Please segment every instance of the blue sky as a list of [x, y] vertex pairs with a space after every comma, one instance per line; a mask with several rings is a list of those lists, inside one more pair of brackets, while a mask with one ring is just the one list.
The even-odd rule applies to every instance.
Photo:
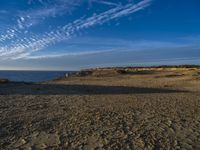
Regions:
[[200, 0], [52, 0], [1, 0], [0, 11], [0, 69], [19, 69], [24, 70], [28, 69], [43, 70], [75, 70], [84, 68], [113, 66], [125, 66], [185, 64], [200, 64]]

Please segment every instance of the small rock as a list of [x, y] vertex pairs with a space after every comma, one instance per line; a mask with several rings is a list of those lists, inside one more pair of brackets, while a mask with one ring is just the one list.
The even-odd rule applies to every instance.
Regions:
[[19, 139], [14, 145], [15, 148], [19, 147], [25, 144], [27, 142], [23, 139]]

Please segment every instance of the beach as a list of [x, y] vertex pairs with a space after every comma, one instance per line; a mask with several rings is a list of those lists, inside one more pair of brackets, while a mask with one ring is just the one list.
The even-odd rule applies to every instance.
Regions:
[[129, 150], [136, 149], [134, 150], [183, 149], [200, 149], [200, 68], [136, 68], [138, 69], [122, 68], [117, 69], [109, 68], [107, 69], [93, 69], [81, 72], [78, 74], [46, 82], [35, 83], [17, 82], [12, 82], [0, 83], [0, 149], [24, 149], [28, 150], [41, 149], [55, 150], [60, 149], [75, 149], [86, 150], [99, 149], [112, 150], [117, 149]]

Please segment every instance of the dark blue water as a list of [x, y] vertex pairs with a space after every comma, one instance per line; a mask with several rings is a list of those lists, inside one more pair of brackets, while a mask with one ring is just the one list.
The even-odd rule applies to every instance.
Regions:
[[33, 82], [39, 82], [46, 81], [61, 77], [64, 77], [66, 73], [72, 72], [70, 71], [0, 71], [0, 79], [8, 79], [12, 81], [16, 81]]

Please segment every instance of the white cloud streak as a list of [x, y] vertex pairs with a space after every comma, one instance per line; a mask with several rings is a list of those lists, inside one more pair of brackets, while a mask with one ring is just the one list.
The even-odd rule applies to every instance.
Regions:
[[107, 1], [101, 0], [91, 0], [91, 4], [93, 2], [105, 5], [114, 6], [119, 6], [119, 4]]
[[90, 55], [94, 55], [99, 54], [113, 52], [117, 50], [99, 50], [97, 51], [93, 51], [79, 52], [64, 53], [58, 54], [47, 55], [33, 56], [28, 56], [24, 59], [36, 59], [51, 58], [65, 57], [67, 56], [79, 56]]
[[[18, 12], [16, 21], [16, 25], [13, 27], [9, 27], [5, 32], [0, 34], [0, 42], [4, 42], [7, 40], [11, 40], [15, 38], [20, 38], [19, 35], [19, 33], [27, 32], [27, 30], [31, 27], [36, 25], [40, 23], [46, 19], [50, 17], [55, 17], [59, 15], [62, 15], [68, 12], [69, 13], [71, 13], [74, 9], [80, 5], [81, 0], [72, 0], [68, 1], [62, 0], [56, 0], [55, 3], [56, 4], [49, 4], [49, 1], [47, 0], [31, 0], [27, 2], [30, 4], [37, 2], [37, 1], [43, 5], [41, 8], [31, 10], [23, 11]], [[5, 13], [5, 10], [1, 10], [0, 13]], [[12, 33], [9, 32], [13, 31], [12, 32]]]
[[21, 12], [19, 15], [18, 24], [19, 28], [27, 28], [37, 24], [45, 19], [50, 17], [54, 17], [65, 14], [66, 13], [70, 13], [76, 8], [80, 5], [80, 0], [69, 0], [71, 1], [57, 0], [55, 2], [55, 4], [48, 4], [48, 2], [40, 0], [39, 2], [45, 6], [38, 9], [36, 9], [26, 12]]
[[147, 7], [151, 4], [152, 0], [143, 0], [137, 4], [129, 3], [125, 5], [120, 5], [113, 8], [97, 15], [93, 15], [92, 17], [78, 19], [73, 22], [66, 25], [61, 28], [59, 28], [56, 30], [49, 33], [46, 33], [41, 36], [42, 35], [38, 36], [33, 35], [27, 38], [22, 39], [16, 44], [10, 45], [12, 46], [1, 47], [0, 50], [0, 56], [5, 58], [6, 60], [7, 58], [16, 59], [25, 58], [29, 56], [33, 53], [37, 51], [41, 50], [51, 45], [61, 41], [64, 40], [68, 39], [72, 37], [78, 32], [85, 29], [89, 28], [93, 26], [105, 23], [111, 20], [119, 18], [134, 13]]

